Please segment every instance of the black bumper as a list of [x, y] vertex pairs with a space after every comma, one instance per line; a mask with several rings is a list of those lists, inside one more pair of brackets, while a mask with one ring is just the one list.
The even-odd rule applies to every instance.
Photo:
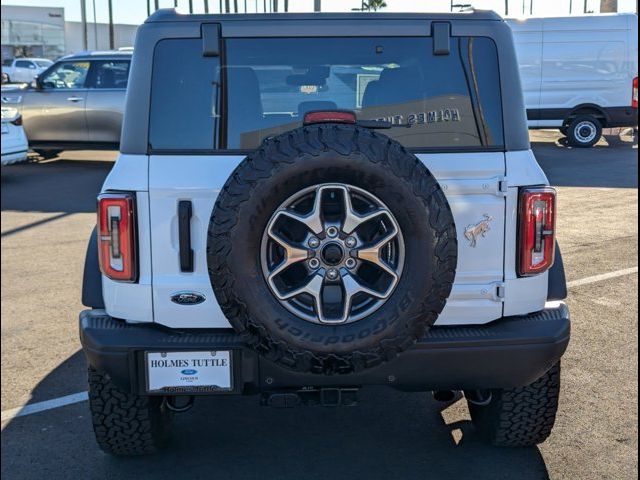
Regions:
[[609, 108], [605, 108], [605, 113], [607, 117], [606, 127], [631, 127], [638, 126], [638, 109], [630, 107], [611, 107]]
[[402, 390], [422, 391], [452, 389], [512, 388], [527, 385], [543, 375], [565, 353], [570, 337], [569, 309], [563, 303], [558, 306], [526, 316], [505, 318], [483, 326], [457, 327], [433, 327], [426, 336], [397, 358], [379, 367], [350, 375], [330, 376], [297, 373], [283, 369], [260, 357], [243, 343], [238, 335], [231, 330], [176, 331], [151, 324], [137, 325], [111, 318], [101, 310], [87, 310], [80, 313], [80, 339], [90, 365], [109, 374], [121, 388], [141, 394], [146, 394], [146, 375], [144, 367], [144, 351], [232, 350], [234, 394], [248, 394], [310, 386], [319, 387], [350, 387], [368, 385], [388, 385]]

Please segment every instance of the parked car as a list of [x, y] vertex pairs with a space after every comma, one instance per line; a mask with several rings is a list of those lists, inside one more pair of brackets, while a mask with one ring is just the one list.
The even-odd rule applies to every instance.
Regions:
[[3, 82], [22, 83], [29, 83], [39, 74], [45, 70], [53, 64], [52, 60], [41, 58], [18, 58], [4, 61], [2, 67], [2, 74]]
[[594, 15], [573, 17], [513, 19], [507, 20], [514, 34], [530, 128], [559, 128], [567, 137], [569, 144], [575, 147], [590, 147], [596, 144], [601, 136], [603, 128], [618, 127], [638, 127], [638, 17], [634, 14], [616, 14], [612, 15]]
[[154, 452], [167, 437], [172, 414], [189, 408], [197, 395], [260, 395], [264, 406], [354, 405], [363, 385], [385, 385], [406, 391], [437, 392], [436, 399], [452, 399], [454, 391], [463, 391], [479, 436], [498, 446], [525, 446], [543, 442], [552, 432], [559, 400], [560, 360], [569, 342], [570, 325], [563, 265], [555, 240], [556, 195], [531, 151], [512, 33], [506, 23], [492, 11], [457, 14], [392, 14], [182, 15], [173, 10], [159, 10], [138, 29], [124, 116], [120, 154], [98, 197], [98, 224], [87, 249], [82, 298], [88, 309], [80, 313], [80, 337], [89, 366], [89, 407], [98, 445], [109, 454], [128, 455]]
[[22, 120], [21, 116], [16, 108], [2, 106], [1, 111], [1, 162], [3, 166], [24, 161], [27, 159], [28, 147], [28, 142], [22, 126]]
[[33, 149], [46, 158], [54, 157], [65, 149], [117, 149], [119, 145], [123, 111], [131, 58], [131, 51], [119, 52], [86, 52], [65, 57], [54, 64], [36, 78], [32, 84], [17, 91], [3, 93], [3, 103], [17, 105], [22, 114], [26, 133]]

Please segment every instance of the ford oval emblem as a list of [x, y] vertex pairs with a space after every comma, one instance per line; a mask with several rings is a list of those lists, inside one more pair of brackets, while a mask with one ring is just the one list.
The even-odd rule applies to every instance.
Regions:
[[191, 369], [185, 369], [181, 371], [182, 374], [187, 375], [195, 375], [197, 372], [197, 370]]
[[179, 305], [195, 305], [203, 303], [206, 299], [205, 295], [195, 292], [179, 292], [171, 295], [171, 301]]

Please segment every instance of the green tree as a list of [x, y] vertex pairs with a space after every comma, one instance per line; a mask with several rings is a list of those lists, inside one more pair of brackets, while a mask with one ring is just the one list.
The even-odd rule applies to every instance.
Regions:
[[380, 9], [387, 7], [386, 1], [382, 0], [369, 0], [364, 2], [363, 3], [363, 10], [365, 10], [369, 11], [373, 10], [374, 12]]

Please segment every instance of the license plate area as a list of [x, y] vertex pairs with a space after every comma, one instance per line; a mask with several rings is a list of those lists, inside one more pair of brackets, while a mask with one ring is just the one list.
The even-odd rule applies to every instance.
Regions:
[[144, 353], [144, 366], [146, 374], [146, 389], [147, 393], [180, 395], [187, 394], [206, 394], [230, 392], [233, 390], [233, 356], [231, 350], [213, 350], [209, 351], [175, 351], [167, 352], [157, 351]]

